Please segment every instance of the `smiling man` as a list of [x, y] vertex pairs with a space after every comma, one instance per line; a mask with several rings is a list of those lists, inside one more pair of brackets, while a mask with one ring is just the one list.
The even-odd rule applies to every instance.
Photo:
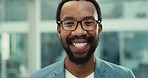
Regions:
[[48, 66], [32, 74], [30, 78], [135, 78], [132, 72], [127, 68], [110, 63], [97, 58], [98, 57], [95, 57], [94, 53], [99, 41], [100, 36], [102, 31], [102, 26], [101, 22], [102, 20], [101, 16], [101, 12], [100, 8], [98, 4], [95, 0], [62, 0], [57, 9], [57, 14], [56, 18], [57, 24], [57, 31], [67, 55], [65, 59], [61, 61]]

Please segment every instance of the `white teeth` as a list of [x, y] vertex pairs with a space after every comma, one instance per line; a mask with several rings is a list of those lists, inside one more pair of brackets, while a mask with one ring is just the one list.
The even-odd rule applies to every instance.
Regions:
[[86, 43], [74, 43], [72, 44], [76, 47], [83, 47], [88, 44]]

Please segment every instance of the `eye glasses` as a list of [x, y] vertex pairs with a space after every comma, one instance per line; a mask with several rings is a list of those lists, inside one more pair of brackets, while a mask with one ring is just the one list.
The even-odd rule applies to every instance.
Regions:
[[99, 25], [100, 23], [101, 22], [96, 20], [90, 19], [88, 20], [84, 20], [80, 21], [72, 20], [58, 21], [56, 22], [60, 25], [61, 24], [63, 29], [68, 31], [72, 31], [76, 29], [78, 25], [79, 22], [83, 30], [92, 30], [96, 29], [98, 23]]

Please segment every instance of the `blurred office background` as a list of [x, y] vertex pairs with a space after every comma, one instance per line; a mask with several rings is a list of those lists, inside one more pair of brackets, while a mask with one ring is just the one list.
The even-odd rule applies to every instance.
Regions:
[[[65, 53], [62, 47], [56, 31], [55, 15], [57, 6], [60, 0], [0, 0], [0, 78], [29, 78], [29, 76], [32, 72], [55, 62], [64, 58]], [[148, 4], [148, 0], [97, 0], [101, 6], [103, 19], [103, 31], [100, 42], [95, 55], [100, 58], [117, 64], [125, 66], [131, 69], [134, 73], [137, 78], [147, 78], [148, 76], [147, 71], [148, 73], [148, 8], [147, 10]]]

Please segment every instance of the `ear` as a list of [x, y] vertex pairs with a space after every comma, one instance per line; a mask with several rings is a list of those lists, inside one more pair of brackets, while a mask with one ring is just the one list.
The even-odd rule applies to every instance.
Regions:
[[102, 28], [103, 30], [102, 25], [100, 22], [98, 29], [98, 36], [100, 36], [102, 32]]
[[61, 28], [58, 24], [57, 29], [58, 35], [61, 39]]

